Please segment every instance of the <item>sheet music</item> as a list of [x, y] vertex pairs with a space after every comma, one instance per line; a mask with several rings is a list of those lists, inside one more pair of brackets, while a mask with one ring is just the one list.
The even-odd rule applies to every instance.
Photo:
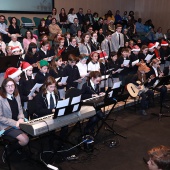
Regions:
[[124, 60], [123, 65], [126, 66], [129, 64], [130, 60]]
[[59, 109], [58, 114], [58, 116], [63, 116], [65, 112], [65, 108], [61, 109]]
[[75, 82], [79, 82], [79, 81], [84, 79], [86, 77], [82, 78], [81, 78], [74, 81]]
[[72, 98], [71, 105], [78, 103], [80, 103], [81, 99], [81, 95], [80, 95], [76, 97], [74, 97]]
[[74, 106], [72, 112], [74, 112], [78, 110], [79, 106], [79, 104], [75, 105]]
[[116, 81], [113, 85], [112, 89], [115, 89], [120, 87], [121, 83], [121, 81], [117, 82]]
[[49, 57], [48, 57], [47, 61], [51, 61], [53, 58], [53, 56]]
[[123, 68], [120, 68], [114, 72], [120, 72], [125, 69]]
[[63, 84], [65, 84], [68, 78], [68, 76], [64, 77], [62, 77], [61, 82]]
[[139, 63], [139, 59], [136, 60], [132, 62], [132, 66], [137, 65], [135, 64]]
[[154, 54], [152, 55], [148, 54], [145, 58], [146, 61], [148, 61], [152, 58]]
[[107, 94], [109, 94], [109, 98], [111, 98], [113, 94], [113, 89], [112, 91]]
[[55, 81], [58, 82], [60, 78], [61, 77], [57, 78], [56, 77]]
[[33, 96], [33, 95], [37, 88], [38, 90], [43, 84], [36, 83], [32, 89], [31, 90], [30, 95], [29, 93], [28, 97]]
[[113, 68], [106, 70], [106, 72], [109, 72], [115, 69]]
[[59, 100], [57, 103], [57, 104], [56, 108], [60, 108], [68, 106], [70, 98], [68, 98], [64, 100]]
[[109, 75], [103, 75], [101, 78], [101, 80], [104, 80], [109, 78]]

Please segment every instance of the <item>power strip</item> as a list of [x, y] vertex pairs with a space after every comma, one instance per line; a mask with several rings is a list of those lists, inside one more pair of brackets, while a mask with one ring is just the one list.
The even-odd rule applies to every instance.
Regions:
[[47, 167], [53, 170], [60, 170], [58, 168], [52, 165], [48, 164], [47, 163]]

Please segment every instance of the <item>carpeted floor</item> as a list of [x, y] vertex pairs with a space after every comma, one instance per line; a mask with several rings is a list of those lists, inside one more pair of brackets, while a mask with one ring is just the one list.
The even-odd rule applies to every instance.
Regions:
[[[127, 137], [127, 139], [114, 135], [107, 131], [106, 131], [104, 127], [102, 129], [94, 140], [95, 141], [94, 150], [93, 152], [88, 153], [80, 149], [75, 150], [68, 154], [76, 154], [78, 157], [78, 159], [73, 161], [61, 161], [61, 156], [55, 155], [52, 160], [53, 164], [63, 170], [143, 170], [147, 169], [147, 165], [143, 161], [143, 157], [147, 157], [147, 150], [155, 146], [160, 145], [170, 145], [170, 118], [166, 117], [162, 118], [162, 120], [158, 122], [158, 118], [150, 114], [153, 112], [159, 113], [159, 108], [158, 106], [151, 108], [147, 110], [148, 116], [143, 116], [135, 112], [134, 105], [123, 110], [118, 111], [111, 114], [109, 118], [116, 118], [118, 120], [114, 122], [113, 128], [118, 132]], [[29, 169], [42, 170], [47, 169], [42, 163], [34, 161], [29, 159], [23, 161], [21, 156], [16, 153], [11, 158], [11, 162], [12, 170], [25, 170]], [[32, 150], [35, 155], [36, 149], [40, 145], [39, 141], [31, 141]], [[78, 131], [78, 130], [72, 133], [69, 139], [73, 142], [77, 141]], [[7, 165], [0, 160], [0, 170], [8, 169]], [[111, 140], [117, 141], [118, 145], [115, 147], [109, 148]], [[169, 110], [164, 108], [162, 112], [170, 115]], [[4, 148], [0, 147], [0, 153], [1, 155]], [[157, 98], [154, 104], [159, 105]], [[44, 139], [45, 146], [47, 144], [46, 138]], [[112, 121], [107, 122], [111, 125]], [[63, 159], [67, 155], [63, 155]], [[170, 105], [170, 102], [166, 103]], [[40, 157], [36, 157], [37, 160]], [[48, 158], [50, 156], [46, 155]]]

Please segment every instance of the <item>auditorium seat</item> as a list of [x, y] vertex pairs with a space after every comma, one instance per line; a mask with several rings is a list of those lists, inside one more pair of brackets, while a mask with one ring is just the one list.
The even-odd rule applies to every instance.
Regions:
[[35, 17], [33, 17], [33, 18], [36, 28], [38, 28], [38, 26], [40, 23], [41, 18]]
[[33, 23], [32, 19], [25, 17], [21, 17], [22, 24], [23, 23]]

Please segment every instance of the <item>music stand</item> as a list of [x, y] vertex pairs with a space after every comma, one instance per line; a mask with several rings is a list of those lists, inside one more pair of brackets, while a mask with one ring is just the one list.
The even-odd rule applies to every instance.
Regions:
[[102, 119], [102, 122], [98, 129], [97, 129], [95, 137], [96, 136], [97, 136], [100, 130], [103, 126], [104, 124], [107, 128], [106, 129], [115, 135], [117, 135], [125, 139], [128, 138], [124, 136], [119, 133], [118, 133], [106, 122], [108, 119], [113, 110], [117, 103], [117, 100], [116, 100], [119, 94], [120, 91], [121, 93], [121, 90], [120, 90], [122, 87], [121, 88], [119, 83], [119, 88], [117, 85], [116, 88], [112, 88], [112, 89], [106, 92], [106, 95], [104, 100], [105, 106], [113, 104], [112, 108], [111, 109], [107, 114], [105, 117], [105, 118]]
[[[159, 83], [153, 88], [155, 89], [160, 86], [164, 86], [167, 85], [170, 79], [170, 75], [162, 77], [161, 76]], [[170, 117], [170, 115], [167, 115], [162, 113], [162, 109], [163, 105], [162, 100], [160, 100], [160, 110], [158, 114], [154, 113], [151, 113], [152, 115], [160, 117], [157, 119], [161, 120], [162, 117]]]

